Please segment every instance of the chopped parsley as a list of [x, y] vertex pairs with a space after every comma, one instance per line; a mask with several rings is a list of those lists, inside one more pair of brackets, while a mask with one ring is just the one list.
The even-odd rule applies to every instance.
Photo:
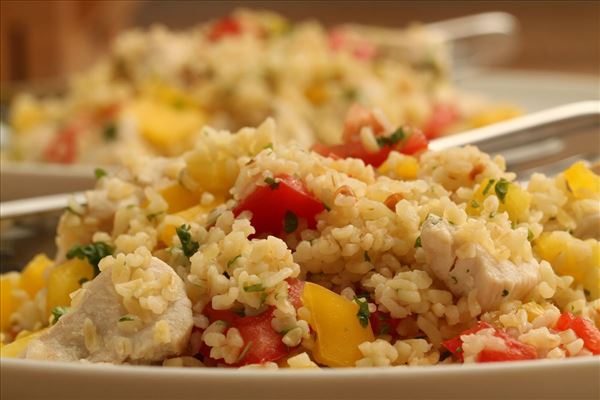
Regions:
[[263, 285], [259, 283], [260, 284], [256, 284], [248, 286], [244, 286], [244, 291], [249, 292], [261, 292], [265, 290], [264, 286]]
[[363, 257], [364, 255], [364, 260], [368, 262], [371, 262], [371, 259], [367, 251], [364, 251]]
[[275, 190], [278, 189], [280, 182], [275, 179], [271, 177], [267, 177], [264, 181], [271, 189], [271, 190]]
[[66, 255], [68, 259], [78, 258], [81, 259], [87, 259], [94, 269], [94, 276], [97, 276], [100, 272], [98, 265], [101, 259], [105, 257], [113, 254], [114, 248], [104, 242], [94, 242], [86, 245], [78, 245], [74, 246], [68, 251]]
[[264, 149], [273, 149], [273, 143], [269, 143], [262, 148]]
[[359, 310], [356, 315], [362, 327], [367, 327], [369, 323], [370, 311], [369, 312], [368, 302], [365, 300], [361, 300], [359, 297], [355, 296], [354, 297], [355, 302], [359, 305]]
[[189, 225], [184, 224], [176, 228], [176, 233], [180, 240], [182, 247], [183, 252], [186, 257], [190, 257], [198, 251], [199, 247], [199, 242], [193, 241], [190, 233], [190, 229], [191, 229]]
[[471, 203], [470, 202], [472, 208], [478, 208], [480, 206], [478, 202], [476, 200], [472, 200]]
[[462, 347], [460, 346], [456, 348], [455, 353], [462, 353], [464, 351]]
[[287, 211], [284, 217], [284, 231], [289, 234], [290, 233], [294, 232], [298, 227], [298, 219], [296, 215], [291, 211]]
[[482, 193], [483, 195], [487, 195], [487, 194], [492, 186], [495, 182], [495, 180], [494, 179], [490, 179], [486, 185]]
[[421, 237], [419, 235], [416, 239], [414, 244], [414, 248], [418, 248], [422, 247]]
[[489, 217], [491, 219], [495, 217], [496, 216], [496, 212], [490, 212]]
[[331, 209], [327, 204], [323, 203], [322, 204], [323, 206], [326, 211], [331, 211]]
[[267, 293], [263, 291], [260, 296], [260, 305], [262, 306], [265, 302], [268, 296], [268, 294]]
[[528, 230], [528, 234], [527, 239], [528, 241], [532, 241], [534, 239], [534, 235], [532, 231], [530, 230]]
[[344, 98], [349, 101], [354, 101], [358, 96], [358, 92], [356, 88], [348, 87], [350, 88], [346, 88], [343, 93]]
[[496, 195], [501, 202], [503, 203], [505, 202], [505, 198], [508, 191], [509, 186], [509, 182], [503, 178], [502, 178], [496, 183], [495, 187], [495, 191]]
[[381, 147], [392, 146], [400, 141], [404, 138], [405, 134], [402, 128], [400, 127], [389, 136], [381, 136], [376, 138], [376, 140], [380, 148]]
[[105, 141], [109, 142], [115, 140], [117, 136], [117, 128], [115, 124], [111, 122], [104, 127], [103, 133], [103, 137]]
[[238, 255], [233, 258], [227, 262], [227, 269], [229, 269], [236, 261], [238, 259], [242, 256], [240, 255], [242, 254]]
[[134, 321], [134, 318], [132, 316], [128, 315], [123, 315], [125, 316], [120, 317], [118, 321], [119, 322], [123, 322]]
[[58, 306], [60, 307], [54, 307], [51, 311], [53, 317], [52, 324], [56, 324], [62, 316], [68, 312], [68, 307], [64, 307]]
[[94, 176], [95, 174], [96, 179], [100, 179], [108, 175], [108, 174], [105, 169], [100, 168], [96, 168], [94, 171]]
[[147, 216], [148, 221], [152, 221], [158, 219], [156, 218], [165, 213], [163, 212], [165, 211], [161, 211], [153, 213], [147, 215], [146, 218]]
[[502, 297], [504, 297], [508, 296], [509, 292], [507, 289], [503, 289], [502, 293]]

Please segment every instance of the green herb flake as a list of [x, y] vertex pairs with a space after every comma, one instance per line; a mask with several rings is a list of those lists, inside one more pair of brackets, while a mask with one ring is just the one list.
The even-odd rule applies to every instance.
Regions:
[[419, 235], [416, 239], [414, 244], [414, 248], [418, 248], [422, 247], [421, 237]]
[[532, 241], [534, 239], [534, 235], [532, 231], [528, 229], [528, 234], [527, 239], [528, 241]]
[[94, 269], [94, 276], [97, 276], [100, 272], [98, 265], [101, 259], [105, 257], [113, 254], [114, 248], [103, 242], [94, 242], [86, 245], [77, 245], [72, 247], [67, 253], [67, 259], [71, 259], [75, 258], [82, 259], [87, 259]]
[[103, 137], [106, 142], [114, 141], [117, 137], [117, 128], [115, 124], [111, 122], [104, 127], [103, 133]]
[[275, 179], [271, 177], [267, 177], [264, 181], [271, 189], [271, 190], [275, 190], [278, 189], [280, 182]]
[[260, 284], [256, 284], [248, 286], [244, 286], [244, 291], [249, 292], [261, 292], [265, 290], [264, 286], [263, 285], [259, 283]]
[[176, 233], [180, 240], [182, 247], [183, 252], [186, 257], [190, 257], [196, 253], [199, 248], [199, 242], [193, 241], [190, 233], [190, 229], [191, 229], [189, 225], [184, 224], [176, 228]]
[[231, 268], [231, 267], [241, 256], [241, 254], [236, 256], [227, 262], [227, 269]]
[[148, 221], [153, 221], [157, 219], [160, 215], [164, 214], [164, 211], [160, 211], [158, 212], [152, 213], [147, 215], [146, 218], [147, 216]]
[[480, 205], [476, 200], [472, 200], [471, 203], [470, 202], [472, 208], [479, 208], [480, 206]]
[[381, 335], [385, 335], [389, 333], [391, 329], [390, 325], [386, 323], [383, 323], [379, 331], [380, 336]]
[[89, 281], [89, 279], [85, 277], [81, 278], [78, 282], [78, 283], [80, 286], [84, 284], [85, 282]]
[[490, 212], [489, 217], [491, 219], [495, 217], [496, 216], [496, 212]]
[[504, 297], [508, 296], [509, 292], [507, 289], [503, 289], [502, 293], [502, 297]]
[[365, 300], [361, 300], [359, 297], [355, 296], [354, 297], [355, 302], [359, 305], [359, 310], [356, 315], [358, 319], [361, 326], [365, 328], [368, 326], [369, 322], [370, 313], [368, 305], [368, 302]]
[[331, 209], [327, 204], [323, 203], [322, 204], [325, 210], [329, 212], [330, 210], [331, 212]]
[[371, 262], [371, 259], [367, 251], [364, 251], [363, 257], [364, 255], [364, 260], [368, 262]]
[[265, 302], [268, 296], [268, 294], [267, 293], [263, 291], [260, 296], [260, 305], [262, 306]]
[[108, 173], [103, 169], [101, 168], [97, 168], [94, 170], [94, 174], [97, 180], [102, 178], [108, 175]]
[[487, 195], [492, 186], [495, 182], [495, 180], [494, 179], [490, 179], [486, 185], [482, 193], [483, 195]]
[[504, 203], [509, 187], [509, 182], [503, 178], [502, 178], [496, 183], [495, 187], [495, 191], [496, 195], [501, 202]]
[[125, 316], [120, 317], [118, 321], [119, 322], [125, 322], [134, 321], [134, 320], [133, 316], [127, 315], [123, 315]]
[[291, 211], [287, 211], [284, 217], [284, 231], [289, 234], [290, 233], [295, 232], [298, 227], [298, 219], [296, 215]]
[[391, 146], [393, 145], [404, 139], [405, 135], [404, 130], [400, 127], [389, 136], [381, 136], [376, 138], [376, 140], [380, 148], [381, 147]]
[[463, 353], [464, 349], [463, 351], [463, 348], [460, 346], [456, 348], [455, 353]]
[[68, 307], [64, 307], [58, 306], [60, 307], [54, 307], [51, 311], [53, 317], [52, 322], [52, 324], [56, 324], [62, 316], [68, 312]]
[[269, 143], [262, 148], [264, 149], [273, 149], [273, 143]]

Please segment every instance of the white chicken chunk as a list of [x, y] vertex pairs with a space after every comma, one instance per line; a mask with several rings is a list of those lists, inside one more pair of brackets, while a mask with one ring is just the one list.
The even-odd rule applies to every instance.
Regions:
[[[183, 282], [170, 266], [153, 256], [144, 271], [170, 281], [168, 306], [160, 313], [148, 312], [141, 315], [129, 315], [123, 303], [123, 297], [117, 292], [112, 273], [112, 267], [105, 269], [92, 281], [88, 284], [72, 309], [44, 334], [31, 342], [21, 355], [23, 358], [63, 361], [86, 360], [92, 362], [104, 362], [119, 364], [126, 362], [145, 364], [163, 360], [169, 356], [181, 353], [187, 344], [193, 326], [191, 304], [186, 294]], [[143, 282], [148, 285], [156, 282]]]
[[452, 293], [458, 296], [467, 296], [472, 290], [477, 289], [477, 299], [483, 311], [494, 309], [504, 300], [522, 299], [533, 288], [540, 282], [539, 265], [535, 260], [521, 263], [517, 265], [507, 260], [498, 261], [482, 247], [477, 245], [475, 257], [461, 259], [456, 256], [453, 229], [446, 221], [429, 218], [423, 225], [421, 232], [421, 244], [425, 254], [427, 263], [432, 273], [445, 284]]

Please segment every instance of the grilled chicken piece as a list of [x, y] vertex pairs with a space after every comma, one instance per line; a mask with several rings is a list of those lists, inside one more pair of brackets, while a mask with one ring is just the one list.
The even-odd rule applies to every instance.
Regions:
[[535, 260], [517, 265], [507, 260], [498, 261], [484, 249], [478, 245], [475, 257], [463, 259], [458, 259], [455, 252], [455, 246], [452, 227], [445, 221], [430, 218], [423, 224], [421, 232], [421, 244], [426, 256], [427, 261], [432, 273], [444, 283], [452, 293], [458, 296], [467, 296], [472, 290], [477, 289], [477, 299], [483, 311], [494, 309], [504, 300], [522, 299], [540, 280], [539, 265]]
[[107, 362], [119, 365], [124, 362], [137, 363], [151, 363], [181, 352], [187, 344], [193, 326], [191, 304], [186, 294], [183, 282], [170, 266], [153, 256], [147, 269], [156, 271], [163, 275], [167, 273], [172, 280], [173, 290], [171, 301], [163, 313], [157, 315], [148, 311], [145, 318], [128, 315], [123, 303], [123, 299], [116, 291], [112, 279], [112, 267], [108, 267], [87, 285], [80, 301], [52, 327], [45, 333], [31, 342], [21, 355], [22, 358], [64, 361], [86, 360], [92, 362]]

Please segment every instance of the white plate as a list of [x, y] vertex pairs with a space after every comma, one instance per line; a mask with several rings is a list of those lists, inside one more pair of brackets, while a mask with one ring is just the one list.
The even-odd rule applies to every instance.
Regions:
[[[525, 109], [532, 112], [578, 101], [600, 99], [600, 77], [529, 71], [489, 70], [470, 74], [456, 83], [459, 87], [482, 94], [492, 99], [503, 100], [520, 105]], [[75, 191], [85, 190], [94, 187], [93, 166], [69, 166], [36, 164], [19, 164], [3, 162], [0, 177], [2, 190], [0, 194], [1, 201]]]
[[367, 399], [417, 398], [462, 399], [505, 399], [509, 398], [542, 399], [558, 398], [567, 399], [600, 399], [600, 357], [587, 357], [578, 359], [529, 361], [483, 364], [362, 369], [296, 370], [238, 370], [143, 367], [41, 362], [7, 359], [1, 360], [1, 395], [3, 400], [39, 398], [60, 399], [140, 398], [145, 399], [261, 399]]

